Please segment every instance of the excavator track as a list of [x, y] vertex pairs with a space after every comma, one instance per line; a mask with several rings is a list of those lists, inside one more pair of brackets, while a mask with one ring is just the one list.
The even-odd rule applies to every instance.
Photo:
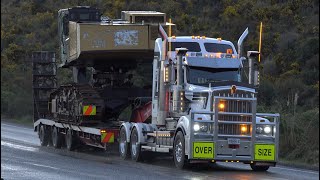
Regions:
[[102, 99], [97, 91], [91, 86], [87, 84], [68, 84], [66, 85], [62, 85], [57, 89], [50, 95], [51, 105], [51, 111], [53, 116], [57, 121], [62, 122], [69, 123], [73, 125], [95, 125], [103, 121], [104, 103], [103, 99]]

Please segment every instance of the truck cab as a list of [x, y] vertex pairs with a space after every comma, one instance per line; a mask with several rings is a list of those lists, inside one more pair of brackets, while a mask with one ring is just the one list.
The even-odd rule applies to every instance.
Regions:
[[[129, 156], [136, 161], [143, 159], [145, 151], [163, 152], [173, 154], [176, 167], [182, 168], [191, 163], [210, 163], [219, 161], [226, 162], [241, 162], [250, 165], [253, 170], [260, 171], [267, 171], [270, 165], [274, 167], [278, 158], [279, 136], [279, 114], [256, 113], [257, 99], [258, 70], [256, 58], [259, 53], [255, 51], [248, 51], [247, 55], [249, 67], [249, 82], [242, 82], [241, 75], [245, 58], [240, 55], [242, 43], [248, 32], [248, 28], [238, 40], [238, 53], [232, 42], [216, 38], [207, 38], [203, 36], [193, 36], [167, 37], [160, 27], [161, 38], [156, 39], [155, 44], [153, 67], [152, 110], [152, 123], [141, 123], [127, 122], [122, 124], [120, 130], [119, 148], [121, 157], [125, 158]], [[130, 148], [131, 154], [128, 153]]]

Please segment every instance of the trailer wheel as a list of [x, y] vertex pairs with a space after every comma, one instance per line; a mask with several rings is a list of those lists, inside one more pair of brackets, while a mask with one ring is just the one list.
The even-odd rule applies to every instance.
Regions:
[[141, 161], [142, 157], [141, 159], [141, 146], [138, 142], [138, 133], [135, 127], [132, 132], [130, 140], [131, 152], [131, 156], [132, 160], [137, 161], [135, 162]]
[[129, 153], [129, 149], [127, 141], [127, 135], [124, 127], [122, 127], [120, 131], [119, 149], [120, 157], [123, 159], [128, 159], [130, 155]]
[[179, 131], [176, 135], [174, 141], [174, 149], [173, 153], [175, 165], [177, 168], [181, 169], [185, 168], [187, 164], [185, 154], [185, 140], [183, 135], [181, 131]]
[[44, 125], [41, 125], [39, 131], [39, 137], [41, 146], [47, 146], [49, 142], [49, 132], [48, 134], [47, 130]]
[[253, 171], [267, 171], [269, 168], [269, 166], [257, 166], [253, 164], [250, 164], [251, 167]]
[[73, 134], [72, 133], [72, 129], [68, 129], [66, 133], [65, 139], [66, 141], [66, 146], [69, 151], [73, 151], [75, 148], [75, 138]]
[[58, 132], [58, 128], [57, 127], [53, 127], [52, 132], [52, 136], [51, 134], [52, 138], [52, 143], [54, 147], [58, 149], [61, 148], [62, 144], [63, 137], [61, 133]]

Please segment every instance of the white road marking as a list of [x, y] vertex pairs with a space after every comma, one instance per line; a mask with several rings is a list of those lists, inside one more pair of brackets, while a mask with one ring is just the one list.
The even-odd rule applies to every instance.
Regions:
[[287, 170], [293, 171], [297, 171], [306, 173], [315, 174], [319, 174], [319, 172], [315, 172], [302, 170], [288, 168], [278, 167], [273, 167], [275, 168]]
[[53, 169], [58, 170], [60, 169], [55, 167], [38, 164], [32, 163], [25, 163], [28, 164], [40, 167], [44, 167]]
[[28, 151], [37, 152], [38, 150], [38, 148], [30, 147], [31, 146], [26, 146], [22, 145], [14, 144], [4, 141], [1, 140], [1, 146], [5, 146], [17, 149]]

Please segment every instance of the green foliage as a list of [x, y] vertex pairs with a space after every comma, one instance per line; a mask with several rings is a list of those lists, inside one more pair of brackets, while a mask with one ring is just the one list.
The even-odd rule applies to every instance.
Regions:
[[[261, 56], [262, 60], [261, 83], [258, 96], [259, 102], [258, 110], [262, 112], [279, 112], [281, 116], [281, 156], [293, 159], [301, 159], [311, 163], [319, 162], [319, 57], [319, 1], [313, 0], [283, 0], [279, 1], [273, 0], [269, 1], [259, 0], [226, 0], [222, 1], [202, 0], [182, 0], [178, 1], [166, 0], [137, 0], [133, 1], [125, 0], [67, 0], [61, 1], [35, 0], [13, 1], [6, 0], [1, 2], [1, 113], [14, 116], [32, 115], [32, 90], [30, 52], [38, 50], [58, 51], [59, 46], [57, 35], [57, 13], [59, 9], [80, 5], [94, 6], [102, 9], [103, 15], [119, 19], [121, 10], [153, 10], [167, 13], [167, 19], [172, 18], [173, 23], [177, 25], [175, 35], [204, 35], [208, 37], [221, 37], [235, 43], [245, 28], [249, 26], [249, 35], [244, 43], [244, 50], [258, 50], [259, 27], [261, 20], [263, 23], [263, 35]], [[142, 84], [147, 76], [141, 68], [134, 73], [134, 84], [138, 86]], [[70, 72], [59, 70], [59, 83], [70, 81]]]
[[296, 159], [304, 159], [308, 163], [313, 164], [317, 164], [319, 161], [319, 141], [318, 143], [319, 137], [319, 108], [316, 108], [303, 112], [302, 112], [295, 116], [288, 114], [284, 114], [285, 119], [281, 123], [281, 127], [282, 133], [287, 136], [281, 136], [280, 142], [281, 148], [281, 155], [288, 158], [293, 160]]

